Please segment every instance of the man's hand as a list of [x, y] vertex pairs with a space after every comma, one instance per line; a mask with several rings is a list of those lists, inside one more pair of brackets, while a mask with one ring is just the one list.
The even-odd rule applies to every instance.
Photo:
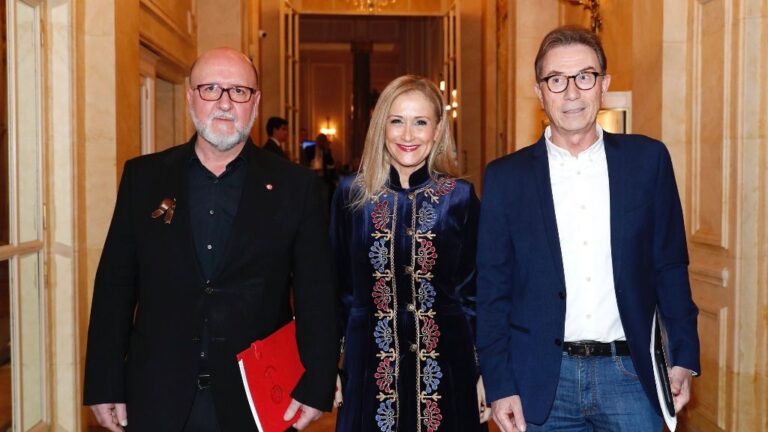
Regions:
[[284, 415], [284, 420], [291, 420], [300, 408], [302, 412], [299, 418], [292, 426], [298, 430], [301, 430], [307, 427], [311, 422], [316, 420], [322, 416], [322, 411], [301, 403], [294, 399], [293, 398], [290, 404]]
[[490, 420], [492, 413], [491, 409], [487, 405], [482, 377], [479, 378], [476, 385], [478, 406], [480, 422], [481, 424], [486, 422]]
[[494, 420], [503, 432], [526, 432], [526, 423], [524, 418], [520, 395], [514, 395], [497, 400], [492, 403], [492, 410]]
[[690, 370], [677, 366], [673, 366], [669, 372], [669, 376], [675, 411], [676, 413], [681, 411], [690, 400], [690, 390], [692, 378], [692, 374]]
[[127, 420], [127, 409], [125, 403], [107, 403], [103, 404], [92, 405], [91, 408], [100, 426], [114, 432], [123, 432], [128, 423]]
[[343, 391], [340, 377], [337, 373], [336, 382], [336, 388], [334, 396], [334, 400], [333, 405], [338, 408], [342, 407], [343, 405]]

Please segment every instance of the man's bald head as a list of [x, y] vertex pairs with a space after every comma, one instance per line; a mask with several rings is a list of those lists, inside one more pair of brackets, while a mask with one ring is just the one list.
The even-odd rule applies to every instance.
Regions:
[[257, 114], [261, 94], [258, 89], [258, 75], [254, 66], [246, 56], [232, 48], [217, 48], [203, 53], [196, 61], [190, 70], [189, 87], [186, 92], [190, 115], [198, 133], [199, 142], [203, 143], [201, 148], [213, 148], [221, 152], [238, 151], [246, 141]]
[[248, 86], [254, 89], [258, 89], [259, 83], [258, 71], [249, 58], [241, 52], [231, 48], [221, 47], [209, 50], [200, 55], [193, 64], [190, 70], [190, 76], [189, 81], [191, 87], [203, 83], [206, 79], [207, 74], [211, 68], [220, 67], [226, 67], [233, 68], [241, 75], [240, 79], [248, 81]]

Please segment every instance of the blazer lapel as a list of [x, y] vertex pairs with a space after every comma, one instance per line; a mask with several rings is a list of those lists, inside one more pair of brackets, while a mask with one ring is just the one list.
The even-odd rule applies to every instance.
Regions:
[[175, 253], [182, 263], [187, 263], [187, 268], [194, 268], [199, 279], [204, 280], [195, 251], [194, 238], [191, 226], [187, 192], [187, 179], [189, 163], [194, 151], [194, 147], [196, 139], [196, 135], [179, 151], [170, 153], [165, 161], [166, 167], [166, 196], [176, 200], [176, 205], [171, 223], [175, 230], [177, 241], [173, 242]]
[[[275, 181], [269, 166], [260, 155], [260, 151], [254, 148], [246, 165], [247, 171], [236, 215], [222, 256], [214, 271], [214, 275], [218, 276], [235, 257], [241, 255], [256, 239], [256, 233], [261, 232], [267, 234], [274, 226], [272, 215], [276, 208], [276, 195], [280, 186]], [[249, 140], [246, 145], [256, 146]]]
[[616, 287], [620, 272], [622, 260], [622, 249], [620, 240], [624, 229], [624, 219], [623, 215], [625, 207], [627, 191], [627, 183], [628, 177], [624, 174], [626, 171], [625, 167], [626, 161], [620, 149], [620, 145], [615, 136], [607, 132], [603, 133], [609, 180], [610, 212], [611, 240], [611, 249], [614, 283]]
[[536, 143], [532, 153], [533, 165], [536, 177], [536, 187], [539, 199], [540, 207], [547, 239], [551, 254], [557, 274], [564, 286], [565, 286], [563, 263], [553, 199], [547, 152], [545, 140], [543, 134], [539, 141]]

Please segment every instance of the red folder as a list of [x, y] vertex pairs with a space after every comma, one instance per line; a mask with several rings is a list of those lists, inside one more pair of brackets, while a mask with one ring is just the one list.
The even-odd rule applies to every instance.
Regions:
[[252, 343], [250, 347], [238, 354], [237, 357], [246, 394], [255, 422], [261, 432], [281, 432], [285, 430], [298, 420], [302, 410], [299, 410], [294, 418], [288, 421], [283, 420], [283, 416], [292, 399], [290, 394], [304, 372], [299, 356], [295, 335], [295, 322], [292, 321], [263, 340], [258, 340]]

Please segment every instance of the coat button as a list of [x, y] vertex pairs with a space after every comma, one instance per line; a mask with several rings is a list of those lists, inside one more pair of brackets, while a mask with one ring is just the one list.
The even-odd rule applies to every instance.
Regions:
[[405, 274], [410, 275], [414, 274], [413, 273], [413, 267], [410, 266], [406, 266], [405, 269]]
[[209, 294], [209, 295], [213, 293], [213, 288], [210, 286], [206, 286], [204, 289], [205, 294]]
[[413, 236], [414, 234], [414, 230], [411, 228], [407, 228], [406, 230], [406, 234], [409, 236]]
[[407, 310], [411, 312], [415, 311], [415, 309], [416, 309], [414, 304], [408, 304], [407, 306]]
[[562, 342], [561, 339], [557, 338], [554, 341], [555, 345], [558, 346], [562, 346]]
[[410, 200], [414, 200], [415, 196], [415, 194], [413, 193], [409, 193], [408, 195], [408, 199]]
[[560, 291], [558, 294], [559, 298], [562, 300], [564, 300], [566, 297], [566, 293], [564, 291]]
[[411, 344], [409, 349], [410, 349], [411, 352], [416, 352], [418, 348], [416, 344]]

